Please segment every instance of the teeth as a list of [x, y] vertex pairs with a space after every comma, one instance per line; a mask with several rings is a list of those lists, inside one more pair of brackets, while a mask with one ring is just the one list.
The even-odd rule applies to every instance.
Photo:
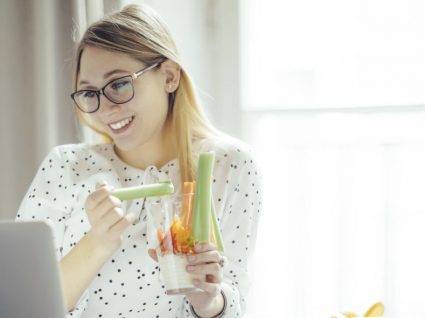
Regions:
[[109, 124], [109, 125], [112, 129], [117, 130], [122, 128], [130, 123], [133, 119], [133, 117], [129, 117], [129, 118], [123, 120], [119, 122], [113, 124]]

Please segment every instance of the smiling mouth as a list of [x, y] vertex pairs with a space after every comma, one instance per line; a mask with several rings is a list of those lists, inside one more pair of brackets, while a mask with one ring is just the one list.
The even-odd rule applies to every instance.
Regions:
[[130, 125], [130, 124], [134, 119], [136, 117], [132, 116], [117, 122], [108, 124], [109, 127], [114, 131], [118, 131], [123, 129]]

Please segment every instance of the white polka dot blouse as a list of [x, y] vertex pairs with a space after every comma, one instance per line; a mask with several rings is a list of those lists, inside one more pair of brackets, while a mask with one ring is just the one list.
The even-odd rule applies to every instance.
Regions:
[[[143, 170], [127, 165], [116, 155], [112, 144], [77, 144], [54, 147], [43, 161], [18, 211], [17, 220], [44, 220], [53, 226], [58, 261], [68, 253], [91, 228], [84, 207], [87, 196], [94, 190], [97, 182], [104, 181], [116, 188], [148, 184], [156, 181], [171, 180], [175, 187], [174, 199], [178, 200], [181, 193], [178, 159], [173, 160], [162, 167], [150, 166]], [[68, 313], [68, 317], [101, 318], [172, 317], [192, 317], [189, 303], [183, 295], [168, 296], [161, 281], [159, 265], [148, 255], [149, 244], [144, 199], [123, 202], [123, 210], [127, 213], [134, 212], [138, 217], [138, 221], [128, 227], [124, 233], [122, 245], [109, 260], [105, 263], [81, 297], [73, 311]], [[223, 317], [241, 317], [245, 310], [249, 281], [247, 269], [248, 261], [254, 248], [259, 214], [261, 209], [261, 198], [260, 173], [250, 150], [246, 145], [233, 139], [216, 138], [201, 141], [194, 146], [195, 160], [200, 151], [215, 151], [212, 191], [215, 209], [221, 230], [227, 259], [224, 268], [224, 278], [221, 286], [227, 300], [227, 306]]]

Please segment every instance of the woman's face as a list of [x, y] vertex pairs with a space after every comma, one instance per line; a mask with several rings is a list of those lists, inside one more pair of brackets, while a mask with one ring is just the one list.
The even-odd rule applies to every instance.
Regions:
[[[129, 151], [161, 140], [162, 134], [168, 111], [168, 100], [169, 86], [165, 66], [161, 65], [159, 69], [155, 68], [148, 71], [133, 81], [134, 91], [134, 97], [129, 101], [123, 104], [116, 104], [100, 94], [100, 107], [96, 112], [89, 114], [96, 128], [110, 136], [120, 151]], [[77, 81], [77, 90], [87, 89], [99, 90], [112, 80], [129, 75], [141, 70], [147, 66], [123, 53], [112, 52], [99, 48], [89, 46], [84, 49], [80, 62], [80, 71]]]

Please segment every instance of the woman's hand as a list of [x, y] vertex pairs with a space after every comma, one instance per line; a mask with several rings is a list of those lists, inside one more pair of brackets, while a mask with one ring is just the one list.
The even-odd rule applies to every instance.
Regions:
[[68, 311], [73, 310], [81, 296], [88, 287], [105, 262], [120, 245], [122, 241], [122, 232], [136, 219], [133, 214], [125, 215], [122, 210], [120, 200], [111, 195], [111, 189], [105, 183], [96, 185], [96, 190], [88, 196], [85, 205], [87, 215], [92, 228], [60, 262], [65, 296]]
[[[197, 280], [197, 279], [193, 282], [196, 287], [202, 290], [202, 292], [194, 292], [186, 294], [186, 296], [198, 315], [204, 317], [211, 317], [216, 315], [223, 309], [224, 303], [220, 286], [223, 279], [223, 256], [219, 253], [215, 244], [206, 242], [208, 243], [198, 243], [195, 247], [196, 254], [192, 254], [187, 256], [188, 261], [187, 270], [189, 273], [198, 274], [204, 274], [206, 278], [204, 282]], [[156, 250], [150, 249], [149, 253], [152, 258], [157, 260]]]
[[219, 253], [215, 244], [207, 242], [195, 245], [196, 254], [189, 255], [187, 256], [188, 262], [187, 270], [189, 273], [200, 274], [206, 274], [206, 279], [204, 283], [198, 280], [194, 280], [194, 285], [204, 291], [186, 294], [196, 313], [203, 317], [209, 317], [214, 316], [222, 310], [224, 303], [221, 293], [221, 283], [223, 279], [223, 256]]
[[96, 184], [96, 190], [88, 196], [85, 204], [85, 208], [89, 221], [91, 225], [91, 229], [88, 234], [96, 244], [99, 247], [108, 254], [112, 253], [122, 244], [122, 234], [127, 227], [134, 221], [134, 215], [125, 215], [122, 209], [122, 202], [111, 194], [112, 189], [106, 183]]

